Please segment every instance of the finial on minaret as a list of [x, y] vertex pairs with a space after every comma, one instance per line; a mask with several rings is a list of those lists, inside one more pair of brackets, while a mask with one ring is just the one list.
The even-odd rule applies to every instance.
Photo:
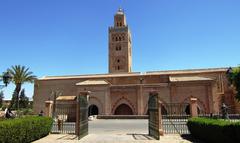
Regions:
[[118, 10], [118, 12], [123, 12], [123, 8], [122, 10], [121, 5]]
[[124, 11], [121, 7], [121, 5], [118, 9], [117, 14], [124, 14]]

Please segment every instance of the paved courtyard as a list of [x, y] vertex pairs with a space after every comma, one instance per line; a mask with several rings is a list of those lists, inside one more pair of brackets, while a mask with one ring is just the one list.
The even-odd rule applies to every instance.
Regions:
[[51, 134], [48, 136], [39, 140], [34, 142], [35, 143], [76, 143], [74, 142], [83, 143], [136, 143], [186, 143], [190, 143], [191, 141], [184, 139], [179, 135], [169, 135], [161, 136], [160, 141], [148, 136], [148, 121], [143, 119], [137, 120], [128, 120], [124, 119], [126, 120], [99, 120], [89, 121], [89, 135], [86, 136], [80, 140], [77, 140], [77, 138], [75, 135], [61, 134]]

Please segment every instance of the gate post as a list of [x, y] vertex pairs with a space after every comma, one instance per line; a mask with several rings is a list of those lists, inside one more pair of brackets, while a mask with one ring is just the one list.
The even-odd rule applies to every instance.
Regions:
[[159, 122], [159, 133], [162, 137], [164, 134], [162, 120], [162, 112], [161, 111], [162, 103], [159, 99], [158, 101], [158, 105], [159, 109], [158, 107], [159, 112], [158, 110], [159, 116], [159, 120], [158, 118]]
[[148, 106], [149, 120], [148, 124], [149, 128], [148, 131], [149, 129], [149, 136], [151, 136], [158, 140], [160, 139], [161, 120], [161, 116], [160, 111], [161, 113], [161, 108], [159, 102], [160, 101], [159, 98], [158, 92], [154, 91], [151, 91], [149, 95]]
[[79, 126], [80, 124], [80, 109], [79, 96], [77, 96], [76, 103], [76, 116], [75, 129], [75, 135], [77, 135], [78, 137], [80, 130]]
[[191, 101], [190, 106], [191, 117], [197, 117], [198, 116], [197, 105], [197, 98], [190, 98], [190, 103]]
[[[75, 133], [78, 137], [78, 139], [79, 139], [87, 134], [88, 134], [88, 124], [87, 110], [85, 110], [88, 108], [88, 97], [90, 93], [90, 91], [82, 91], [77, 95], [76, 106], [76, 118], [75, 129]], [[83, 104], [81, 96], [85, 96], [86, 98], [86, 103]], [[81, 109], [83, 109], [86, 111], [84, 112], [82, 112]], [[87, 126], [87, 127], [83, 127], [85, 126], [82, 124], [86, 124]], [[79, 104], [82, 103], [81, 105]], [[83, 108], [87, 108], [85, 109]], [[84, 123], [85, 122], [87, 123]]]
[[53, 109], [53, 101], [45, 101], [45, 116], [52, 117]]

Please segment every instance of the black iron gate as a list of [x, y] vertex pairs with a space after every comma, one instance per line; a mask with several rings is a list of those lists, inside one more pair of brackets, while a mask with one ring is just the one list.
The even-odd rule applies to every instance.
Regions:
[[156, 93], [150, 93], [148, 103], [148, 108], [149, 120], [148, 124], [150, 125], [148, 125], [149, 131], [149, 135], [159, 140], [160, 139], [159, 124], [159, 111], [158, 94]]
[[52, 133], [62, 133], [75, 134], [75, 130], [76, 112], [76, 101], [72, 100], [74, 101], [56, 100], [53, 108], [53, 112], [52, 116], [54, 120], [53, 125], [51, 132]]
[[80, 118], [77, 120], [79, 120], [79, 124], [78, 129], [79, 127], [78, 138], [80, 139], [88, 134], [88, 99], [87, 95], [81, 95], [83, 96], [78, 96], [78, 101], [80, 114]]
[[187, 103], [168, 103], [166, 104], [162, 104], [162, 108], [165, 108], [166, 113], [162, 115], [162, 120], [163, 130], [165, 134], [189, 134], [188, 128], [187, 127], [187, 123], [188, 119], [190, 116], [190, 105]]

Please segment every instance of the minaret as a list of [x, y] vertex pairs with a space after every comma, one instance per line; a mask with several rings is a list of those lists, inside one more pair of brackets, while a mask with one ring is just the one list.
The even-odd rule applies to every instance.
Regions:
[[126, 17], [122, 9], [120, 7], [119, 9], [115, 15], [114, 18], [114, 25], [113, 27], [109, 27], [109, 73], [128, 73], [132, 71], [132, 54], [131, 37], [131, 33], [127, 25], [126, 18]]

